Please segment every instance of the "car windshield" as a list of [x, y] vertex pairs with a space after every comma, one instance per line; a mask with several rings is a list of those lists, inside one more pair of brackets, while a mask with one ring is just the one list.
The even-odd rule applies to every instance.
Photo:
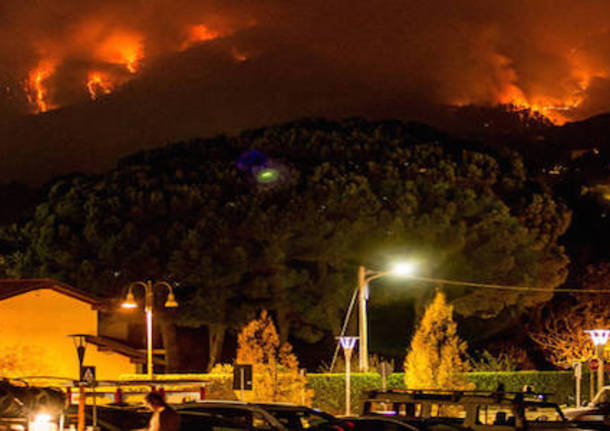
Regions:
[[219, 406], [208, 406], [202, 405], [200, 406], [191, 406], [180, 409], [179, 411], [189, 412], [206, 412], [226, 418], [236, 423], [254, 427], [263, 430], [273, 430], [274, 428], [272, 424], [267, 419], [262, 412], [256, 411], [252, 411], [248, 409], [223, 407]]

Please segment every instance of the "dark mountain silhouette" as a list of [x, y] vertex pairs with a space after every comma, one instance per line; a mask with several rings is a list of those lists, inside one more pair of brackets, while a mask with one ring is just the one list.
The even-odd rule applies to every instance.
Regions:
[[[356, 116], [372, 119], [394, 118], [427, 123], [460, 137], [519, 149], [533, 167], [544, 165], [567, 149], [608, 145], [610, 114], [555, 128], [537, 114], [508, 107], [445, 107], [424, 102], [425, 97], [403, 88], [396, 88], [367, 76], [354, 75], [338, 66], [329, 71], [329, 61], [318, 53], [306, 52], [282, 41], [270, 42], [248, 32], [247, 37], [236, 36], [208, 43], [169, 57], [160, 58], [147, 66], [141, 75], [112, 94], [94, 101], [82, 102], [42, 114], [6, 119], [0, 125], [0, 183], [16, 181], [39, 185], [55, 176], [76, 172], [100, 172], [113, 166], [119, 158], [137, 151], [161, 146], [165, 143], [223, 134], [236, 134], [245, 129], [274, 124], [305, 117], [323, 117], [333, 119]], [[257, 46], [274, 46], [258, 52]], [[236, 45], [241, 56], [235, 57]]]

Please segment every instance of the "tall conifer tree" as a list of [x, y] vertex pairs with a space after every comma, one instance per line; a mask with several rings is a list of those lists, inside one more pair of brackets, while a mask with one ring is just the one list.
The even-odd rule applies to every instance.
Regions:
[[465, 358], [466, 354], [467, 344], [458, 337], [457, 326], [453, 319], [453, 307], [447, 303], [445, 295], [439, 291], [427, 308], [414, 336], [404, 363], [405, 373], [405, 383], [408, 389], [466, 389], [469, 385], [462, 373], [469, 370], [468, 362]]

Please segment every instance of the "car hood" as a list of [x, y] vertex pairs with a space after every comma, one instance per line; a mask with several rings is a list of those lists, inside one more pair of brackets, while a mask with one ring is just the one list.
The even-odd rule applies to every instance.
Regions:
[[586, 413], [592, 412], [598, 409], [595, 407], [581, 407], [579, 408], [571, 408], [565, 409], [563, 410], [564, 416], [568, 419], [572, 419]]

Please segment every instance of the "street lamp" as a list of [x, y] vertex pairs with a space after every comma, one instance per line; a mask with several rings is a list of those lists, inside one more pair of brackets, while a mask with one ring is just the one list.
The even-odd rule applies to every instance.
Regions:
[[369, 372], [368, 342], [368, 322], [367, 313], [368, 285], [371, 281], [385, 276], [392, 275], [402, 277], [407, 277], [413, 274], [415, 268], [415, 264], [411, 262], [401, 262], [394, 265], [392, 270], [380, 272], [367, 269], [363, 266], [359, 266], [358, 271], [358, 289], [359, 311], [359, 336], [360, 340], [359, 359], [359, 367], [361, 372]]
[[608, 341], [610, 337], [610, 330], [604, 329], [596, 329], [584, 331], [590, 335], [593, 343], [596, 347], [597, 351], [597, 355], [599, 363], [598, 366], [598, 391], [600, 391], [604, 384], [604, 368], [603, 353], [604, 347]]
[[72, 334], [68, 336], [71, 337], [73, 341], [77, 354], [79, 366], [79, 372], [78, 376], [79, 382], [82, 378], [83, 372], [83, 366], [84, 358], [86, 350], [86, 340], [87, 334]]
[[351, 358], [353, 350], [354, 349], [358, 339], [358, 337], [348, 336], [340, 336], [339, 339], [341, 347], [343, 348], [345, 361], [345, 415], [348, 416], [351, 414]]
[[[77, 354], [79, 366], [78, 382], [79, 388], [79, 401], [77, 413], [77, 427], [78, 431], [85, 431], [85, 415], [86, 393], [83, 378], [83, 367], [84, 357], [86, 352], [87, 336], [86, 334], [72, 334], [68, 336], [71, 337], [73, 341]], [[93, 424], [96, 425], [96, 417]]]
[[153, 319], [154, 288], [166, 288], [169, 292], [164, 306], [167, 308], [174, 308], [178, 306], [174, 293], [173, 288], [170, 284], [164, 281], [157, 281], [147, 280], [145, 281], [138, 281], [131, 283], [128, 287], [128, 291], [125, 300], [121, 303], [122, 308], [133, 309], [138, 306], [133, 293], [133, 289], [137, 287], [143, 287], [145, 296], [145, 308], [147, 331], [147, 370], [148, 378], [152, 381], [154, 368], [153, 359], [153, 348], [152, 344], [153, 340], [152, 334], [153, 326]]

